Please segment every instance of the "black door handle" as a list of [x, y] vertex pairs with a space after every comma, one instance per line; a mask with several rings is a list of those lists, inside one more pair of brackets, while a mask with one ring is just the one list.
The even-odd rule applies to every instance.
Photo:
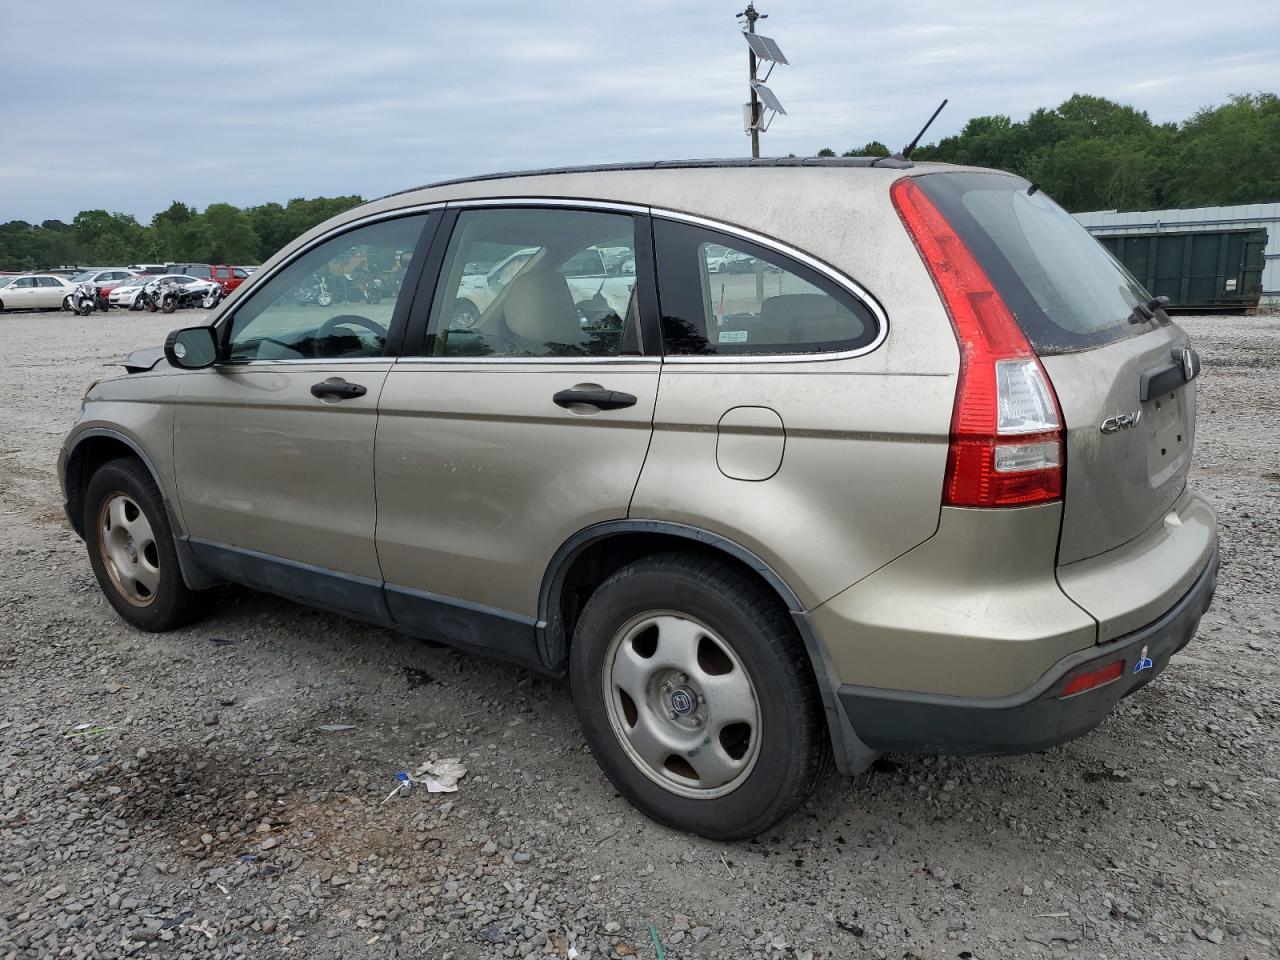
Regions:
[[335, 377], [314, 384], [310, 389], [311, 394], [318, 398], [349, 399], [364, 396], [368, 390], [362, 385], [348, 382], [341, 378]]
[[576, 405], [591, 405], [603, 410], [621, 409], [635, 405], [638, 397], [627, 393], [600, 388], [602, 389], [568, 389], [557, 392], [553, 397], [553, 402], [562, 407], [567, 408]]

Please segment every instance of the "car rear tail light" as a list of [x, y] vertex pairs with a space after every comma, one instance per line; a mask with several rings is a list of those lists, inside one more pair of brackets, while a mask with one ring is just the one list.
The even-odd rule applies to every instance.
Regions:
[[973, 507], [1024, 506], [1061, 500], [1063, 487], [1064, 453], [1061, 412], [1050, 381], [1021, 328], [982, 267], [945, 218], [914, 180], [906, 177], [893, 184], [891, 197], [945, 304], [960, 350], [960, 372], [952, 418], [948, 459], [943, 498], [946, 505]]
[[1099, 668], [1092, 669], [1086, 672], [1077, 674], [1066, 682], [1058, 693], [1058, 699], [1064, 699], [1106, 685], [1122, 676], [1124, 669], [1124, 660], [1118, 660]]

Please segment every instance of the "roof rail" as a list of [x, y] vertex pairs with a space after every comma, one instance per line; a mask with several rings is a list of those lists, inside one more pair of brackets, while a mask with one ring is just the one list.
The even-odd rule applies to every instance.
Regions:
[[493, 180], [566, 174], [622, 171], [706, 168], [783, 167], [811, 167], [908, 169], [914, 166], [912, 162], [890, 157], [855, 156], [851, 157], [793, 157], [660, 160], [559, 167], [492, 173], [438, 181], [390, 193], [377, 199], [384, 199], [430, 188]]

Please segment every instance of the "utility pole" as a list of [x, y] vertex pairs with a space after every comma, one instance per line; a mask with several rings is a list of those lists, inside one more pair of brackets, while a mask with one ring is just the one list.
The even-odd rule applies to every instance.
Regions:
[[[750, 130], [751, 144], [751, 154], [753, 158], [759, 158], [760, 154], [759, 145], [759, 135], [760, 107], [755, 85], [757, 78], [757, 59], [754, 49], [748, 46], [749, 66], [749, 76], [751, 95], [751, 126]], [[763, 16], [756, 11], [753, 2], [749, 2], [744, 13], [747, 25], [746, 32], [754, 34], [756, 21]]]

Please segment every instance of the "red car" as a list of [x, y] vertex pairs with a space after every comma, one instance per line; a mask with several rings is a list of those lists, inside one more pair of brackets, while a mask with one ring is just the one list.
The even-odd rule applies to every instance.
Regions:
[[221, 265], [210, 265], [211, 279], [221, 285], [225, 293], [229, 294], [247, 279], [249, 275], [243, 268], [237, 266]]

